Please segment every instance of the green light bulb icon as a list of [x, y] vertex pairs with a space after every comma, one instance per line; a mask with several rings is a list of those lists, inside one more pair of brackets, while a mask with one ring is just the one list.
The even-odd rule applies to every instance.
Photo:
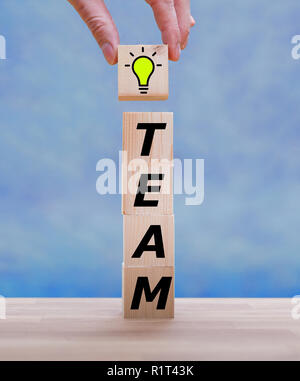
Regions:
[[[154, 73], [155, 67], [160, 67], [164, 66], [160, 63], [155, 63], [151, 58], [146, 55], [142, 54], [134, 59], [133, 64], [127, 63], [124, 66], [127, 68], [131, 68], [138, 81], [139, 91], [140, 89], [140, 94], [147, 94], [149, 89], [149, 82], [152, 75]], [[152, 52], [152, 57], [157, 56], [157, 51]], [[135, 54], [133, 52], [129, 52], [131, 57], [135, 57]], [[140, 48], [143, 54], [145, 51], [145, 47]]]
[[146, 56], [140, 56], [136, 58], [132, 64], [132, 68], [133, 72], [137, 78], [138, 80], [139, 89], [142, 95], [143, 94], [147, 94], [148, 88], [149, 90], [149, 81], [155, 69], [155, 67], [154, 63], [151, 58], [150, 58]]

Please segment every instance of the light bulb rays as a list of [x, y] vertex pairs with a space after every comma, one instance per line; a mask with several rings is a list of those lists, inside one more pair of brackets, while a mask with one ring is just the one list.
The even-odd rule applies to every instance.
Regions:
[[[132, 64], [125, 64], [125, 67], [131, 67], [133, 72], [137, 79], [140, 92], [140, 94], [147, 94], [149, 89], [149, 82], [151, 77], [155, 70], [155, 67], [161, 67], [163, 64], [155, 64], [153, 60], [148, 56], [143, 54], [139, 56], [135, 58], [135, 56], [132, 52], [128, 53], [134, 58]], [[144, 53], [145, 49], [146, 48], [142, 47], [142, 53]], [[153, 57], [158, 53], [154, 52], [151, 57]]]

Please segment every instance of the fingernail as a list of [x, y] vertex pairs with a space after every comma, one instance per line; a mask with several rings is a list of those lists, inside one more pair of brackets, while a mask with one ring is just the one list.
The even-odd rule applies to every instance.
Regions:
[[114, 64], [115, 58], [114, 50], [112, 46], [109, 42], [105, 42], [102, 46], [102, 51], [106, 59], [110, 64]]
[[181, 50], [184, 50], [186, 47], [188, 42], [188, 38], [184, 39], [186, 40], [181, 44]]

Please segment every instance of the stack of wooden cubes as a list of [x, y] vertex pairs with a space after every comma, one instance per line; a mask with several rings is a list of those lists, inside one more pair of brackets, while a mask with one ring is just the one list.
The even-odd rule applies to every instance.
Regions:
[[[124, 112], [123, 117], [122, 201], [124, 254], [123, 259], [123, 312], [125, 318], [174, 318], [174, 227], [173, 204], [173, 113], [167, 112]], [[160, 100], [168, 98], [168, 49], [166, 45], [144, 46], [140, 45], [128, 46], [119, 46], [119, 100]], [[144, 59], [139, 62], [153, 65], [153, 70], [147, 83], [134, 72], [134, 63], [139, 57]]]

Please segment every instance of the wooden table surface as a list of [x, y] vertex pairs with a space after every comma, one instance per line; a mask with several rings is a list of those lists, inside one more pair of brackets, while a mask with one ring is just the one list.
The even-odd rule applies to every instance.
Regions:
[[175, 299], [175, 320], [123, 320], [121, 313], [121, 299], [26, 299], [7, 299], [7, 320], [0, 320], [0, 360], [300, 360], [300, 320], [293, 320], [291, 316], [292, 303], [290, 299]]

